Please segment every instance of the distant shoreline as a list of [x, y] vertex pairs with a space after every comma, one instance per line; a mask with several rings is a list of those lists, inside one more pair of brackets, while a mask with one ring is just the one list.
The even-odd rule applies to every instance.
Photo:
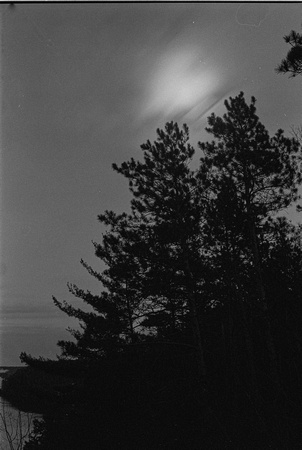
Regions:
[[6, 377], [11, 375], [24, 366], [0, 366], [0, 378], [6, 378]]
[[0, 370], [13, 370], [18, 369], [22, 367], [25, 367], [23, 366], [19, 365], [21, 366], [0, 366]]

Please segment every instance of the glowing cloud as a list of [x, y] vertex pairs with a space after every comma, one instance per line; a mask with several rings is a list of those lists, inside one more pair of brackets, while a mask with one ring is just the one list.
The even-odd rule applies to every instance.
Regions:
[[214, 69], [209, 66], [208, 62], [202, 59], [200, 48], [185, 48], [179, 49], [169, 50], [156, 59], [154, 69], [150, 75], [148, 81], [147, 96], [144, 106], [144, 116], [151, 116], [159, 114], [166, 116], [173, 114], [182, 116], [188, 114], [194, 118], [201, 115], [215, 102], [215, 93], [218, 89], [220, 84], [219, 77], [215, 73]]

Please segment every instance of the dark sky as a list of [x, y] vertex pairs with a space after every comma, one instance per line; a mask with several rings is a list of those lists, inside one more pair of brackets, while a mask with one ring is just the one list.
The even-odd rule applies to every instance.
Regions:
[[[171, 120], [189, 124], [192, 144], [213, 139], [204, 131], [207, 116], [213, 111], [220, 115], [224, 113], [223, 100], [244, 90], [247, 99], [254, 95], [257, 99], [258, 116], [272, 134], [281, 127], [290, 135], [291, 125], [301, 125], [302, 78], [291, 79], [275, 73], [274, 69], [289, 49], [282, 39], [292, 28], [300, 32], [302, 4], [285, 3], [135, 4], [42, 4], [1, 5], [2, 54], [1, 59], [2, 100], [1, 141], [1, 365], [18, 365], [20, 352], [25, 351], [35, 356], [53, 357], [59, 352], [56, 341], [70, 337], [65, 328], [77, 324], [53, 306], [52, 295], [81, 307], [81, 303], [69, 294], [66, 285], [68, 281], [96, 293], [102, 288], [79, 263], [81, 257], [97, 270], [103, 267], [95, 256], [91, 240], [101, 241], [103, 229], [97, 221], [97, 215], [108, 209], [120, 212], [128, 210], [130, 197], [126, 180], [111, 170], [111, 164], [141, 157], [140, 144], [155, 138], [155, 130]], [[295, 220], [299, 217], [290, 212]]]

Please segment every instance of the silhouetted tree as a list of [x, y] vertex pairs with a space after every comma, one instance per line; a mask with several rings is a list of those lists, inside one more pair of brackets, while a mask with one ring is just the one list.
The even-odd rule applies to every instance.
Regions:
[[287, 35], [283, 37], [286, 43], [290, 44], [291, 48], [287, 54], [286, 58], [282, 60], [280, 64], [277, 66], [276, 71], [278, 73], [290, 73], [290, 77], [294, 77], [298, 75], [302, 74], [302, 35], [293, 30]]
[[[203, 310], [205, 305], [201, 296], [202, 272], [202, 259], [200, 249], [202, 248], [201, 229], [203, 214], [204, 193], [200, 180], [195, 172], [189, 168], [189, 164], [194, 154], [194, 150], [188, 142], [189, 138], [189, 130], [185, 124], [181, 130], [176, 123], [171, 122], [166, 124], [164, 130], [157, 129], [158, 138], [153, 144], [149, 141], [141, 146], [144, 153], [144, 162], [135, 161], [125, 162], [120, 167], [113, 165], [114, 169], [129, 179], [129, 185], [134, 197], [131, 203], [133, 215], [146, 223], [151, 237], [149, 257], [153, 262], [153, 267], [162, 268], [164, 274], [168, 274], [168, 267], [173, 268], [173, 283], [178, 286], [178, 291], [183, 289], [185, 299], [190, 316], [190, 321], [197, 350], [197, 358], [199, 375], [202, 385], [205, 381], [206, 371], [202, 338], [201, 324], [199, 317]], [[157, 295], [167, 294], [167, 287], [172, 280], [167, 279], [163, 290], [164, 284], [158, 285]], [[168, 297], [168, 303], [172, 301], [172, 297]]]
[[263, 280], [261, 255], [259, 245], [259, 236], [261, 232], [261, 228], [270, 215], [278, 212], [298, 199], [298, 191], [297, 187], [301, 182], [301, 175], [297, 160], [299, 149], [298, 141], [284, 137], [283, 130], [278, 130], [274, 137], [270, 138], [268, 133], [256, 114], [255, 104], [256, 100], [252, 97], [250, 106], [245, 101], [243, 91], [236, 97], [225, 101], [227, 112], [222, 118], [213, 114], [208, 118], [209, 127], [205, 129], [217, 139], [210, 143], [198, 143], [204, 154], [203, 163], [206, 176], [210, 173], [212, 178], [219, 187], [219, 192], [229, 188], [229, 184], [234, 185], [242, 210], [243, 215], [242, 219], [246, 229], [245, 233], [252, 258], [253, 271], [250, 275], [254, 280], [257, 293], [255, 305], [259, 310], [263, 325], [263, 334], [270, 364], [270, 374], [276, 386], [280, 388], [280, 379], [277, 368], [276, 351], [272, 333], [265, 288]]
[[76, 308], [65, 302], [60, 302], [54, 297], [54, 304], [69, 316], [77, 318], [80, 322], [82, 331], [68, 329], [77, 342], [67, 341], [61, 341], [57, 344], [61, 347], [63, 357], [99, 358], [106, 355], [110, 355], [122, 350], [126, 344], [135, 342], [138, 336], [136, 330], [143, 316], [140, 310], [142, 299], [140, 283], [143, 270], [132, 249], [137, 243], [138, 238], [141, 239], [142, 234], [138, 232], [138, 223], [134, 218], [126, 214], [117, 215], [108, 211], [99, 216], [99, 221], [109, 228], [103, 236], [103, 240], [101, 244], [94, 242], [95, 255], [106, 264], [106, 269], [100, 274], [82, 260], [82, 264], [92, 276], [101, 282], [103, 291], [99, 295], [94, 295], [89, 291], [85, 291], [72, 284], [68, 284], [68, 288], [73, 295], [81, 299], [95, 311], [89, 312]]
[[[285, 217], [278, 217], [269, 223], [262, 243], [262, 247], [266, 247], [263, 252], [263, 262], [264, 278], [267, 286], [268, 300], [270, 307], [275, 330], [277, 334], [278, 344], [281, 354], [280, 359], [280, 366], [283, 373], [289, 368], [288, 359], [301, 354], [302, 344], [301, 326], [302, 318], [302, 234], [302, 224], [294, 225], [288, 221]], [[291, 383], [293, 386], [297, 383]]]
[[[211, 184], [211, 198], [208, 202], [206, 214], [206, 221], [203, 229], [204, 237], [204, 245], [209, 255], [210, 265], [209, 269], [211, 276], [206, 278], [206, 295], [212, 300], [214, 309], [221, 311], [219, 318], [221, 325], [222, 353], [218, 358], [224, 368], [227, 391], [235, 374], [234, 360], [240, 358], [244, 365], [245, 359], [247, 368], [243, 377], [247, 383], [254, 398], [258, 396], [257, 380], [254, 357], [253, 341], [249, 325], [249, 319], [247, 310], [252, 301], [251, 296], [253, 284], [250, 279], [250, 268], [252, 261], [251, 253], [247, 245], [244, 205], [233, 180], [225, 175], [218, 177], [211, 177], [211, 173], [205, 164], [205, 175]], [[244, 342], [245, 352], [239, 356], [239, 350]]]
[[[37, 425], [28, 448], [84, 448], [100, 448], [100, 442], [107, 448], [120, 448], [122, 442], [128, 448], [175, 448], [175, 430], [179, 428], [180, 443], [197, 449], [201, 442], [214, 448], [247, 448], [252, 444], [256, 448], [278, 447], [287, 448], [296, 428], [300, 434], [301, 408], [295, 398], [301, 390], [302, 316], [302, 257], [301, 228], [280, 217], [280, 212], [299, 200], [298, 188], [301, 183], [301, 148], [297, 140], [286, 138], [280, 129], [272, 138], [257, 116], [254, 96], [248, 106], [242, 93], [225, 101], [227, 111], [222, 118], [212, 114], [208, 119], [208, 132], [214, 136], [214, 141], [199, 144], [202, 154], [198, 170], [190, 169], [194, 151], [189, 142], [189, 129], [170, 122], [157, 131], [157, 140], [142, 144], [143, 160], [113, 164], [113, 169], [128, 179], [132, 197], [130, 214], [107, 211], [97, 217], [106, 228], [101, 243], [93, 242], [96, 255], [107, 267], [100, 273], [82, 260], [83, 267], [100, 282], [100, 293], [95, 295], [69, 283], [69, 291], [87, 306], [80, 309], [54, 298], [55, 305], [66, 314], [79, 320], [80, 330], [70, 330], [74, 341], [60, 341], [61, 357], [55, 362], [22, 354], [22, 361], [38, 370], [79, 371], [76, 385], [72, 384], [69, 394], [60, 398], [56, 416], [48, 415], [46, 421]], [[289, 397], [282, 399], [282, 412], [271, 400], [284, 389]], [[207, 395], [196, 395], [196, 391], [207, 384]], [[122, 438], [116, 434], [117, 426], [123, 428]], [[280, 429], [287, 431], [282, 438]]]

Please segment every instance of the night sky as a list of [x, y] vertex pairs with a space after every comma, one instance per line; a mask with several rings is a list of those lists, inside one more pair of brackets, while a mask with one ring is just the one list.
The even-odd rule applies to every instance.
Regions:
[[[290, 136], [292, 126], [301, 126], [302, 77], [291, 79], [286, 75], [277, 75], [274, 70], [289, 49], [282, 37], [292, 29], [301, 31], [302, 5], [297, 3], [240, 3], [92, 4], [43, 4], [1, 5], [2, 52], [1, 59], [1, 131], [1, 311], [0, 322], [1, 352], [0, 365], [18, 365], [21, 351], [52, 358], [58, 353], [57, 340], [69, 338], [66, 328], [78, 324], [53, 306], [52, 295], [81, 307], [83, 303], [69, 294], [66, 283], [70, 282], [97, 293], [102, 287], [80, 264], [81, 257], [96, 270], [102, 270], [102, 264], [94, 255], [92, 240], [100, 242], [104, 231], [96, 216], [109, 208], [117, 212], [129, 211], [130, 196], [126, 179], [112, 171], [111, 164], [141, 158], [140, 144], [156, 138], [155, 130], [171, 120], [188, 124], [191, 131], [191, 143], [196, 147], [196, 162], [200, 156], [195, 143], [213, 139], [205, 131], [206, 119], [212, 111], [220, 115], [225, 112], [223, 101], [243, 90], [247, 99], [254, 95], [257, 100], [257, 113], [271, 134], [281, 127]], [[296, 220], [302, 220], [291, 211], [286, 214]]]

